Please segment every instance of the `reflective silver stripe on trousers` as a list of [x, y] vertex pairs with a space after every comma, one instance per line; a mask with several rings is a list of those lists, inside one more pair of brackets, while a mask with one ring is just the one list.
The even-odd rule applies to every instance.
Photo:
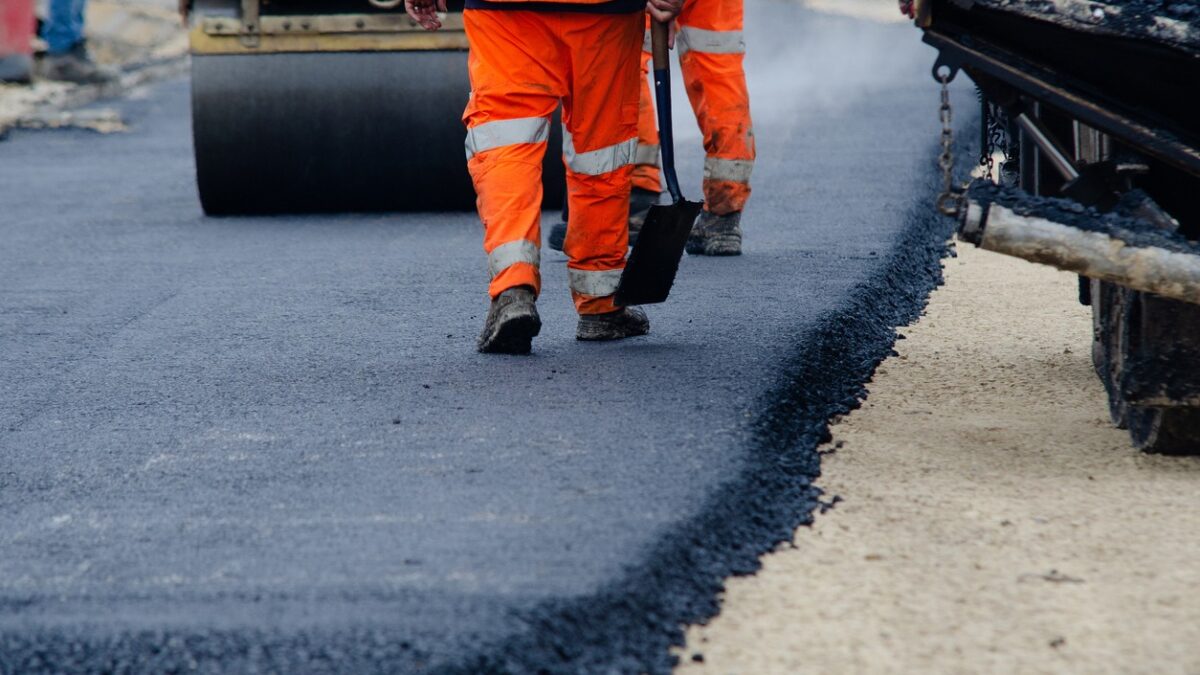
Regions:
[[680, 55], [692, 50], [703, 53], [716, 54], [741, 54], [745, 52], [745, 45], [742, 31], [714, 31], [686, 26], [682, 26], [677, 35], [677, 45]]
[[575, 292], [592, 297], [605, 297], [615, 293], [621, 277], [623, 270], [587, 271], [568, 268], [569, 287]]
[[550, 118], [540, 117], [530, 117], [488, 122], [472, 128], [468, 130], [465, 143], [466, 155], [468, 160], [478, 153], [509, 145], [544, 142], [549, 138]]
[[647, 28], [644, 34], [643, 47], [643, 51], [648, 53], [652, 53], [652, 35], [651, 30]]
[[634, 163], [640, 165], [657, 165], [659, 160], [660, 150], [660, 146], [656, 144], [652, 145], [638, 143], [636, 150]]
[[704, 179], [723, 180], [747, 184], [749, 183], [754, 164], [754, 160], [733, 160], [709, 157], [705, 159], [704, 170]]
[[570, 170], [575, 173], [594, 176], [609, 173], [627, 165], [632, 164], [638, 143], [637, 138], [634, 137], [616, 144], [595, 150], [577, 153], [574, 148], [571, 134], [563, 129], [563, 152], [566, 163]]
[[534, 243], [527, 240], [518, 240], [497, 246], [488, 256], [488, 262], [490, 275], [493, 279], [504, 270], [518, 263], [528, 263], [538, 268], [540, 261], [540, 253], [538, 248]]

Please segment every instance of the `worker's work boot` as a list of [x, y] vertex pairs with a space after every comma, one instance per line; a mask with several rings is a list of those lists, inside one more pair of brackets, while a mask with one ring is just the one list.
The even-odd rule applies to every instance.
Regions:
[[742, 232], [740, 225], [741, 211], [723, 215], [716, 215], [706, 210], [701, 212], [694, 224], [686, 244], [686, 251], [691, 255], [729, 256], [741, 254]]
[[[631, 190], [630, 203], [629, 228], [629, 246], [636, 245], [637, 238], [649, 212], [651, 206], [659, 202], [660, 193], [646, 190], [636, 187]], [[562, 222], [551, 227], [548, 244], [554, 250], [562, 251], [567, 229], [566, 223]]]
[[80, 42], [71, 51], [61, 54], [45, 54], [38, 61], [36, 70], [39, 77], [49, 80], [69, 82], [77, 84], [104, 84], [117, 80], [120, 73], [109, 67], [100, 65], [93, 61], [86, 47], [86, 42]]
[[635, 307], [624, 307], [613, 312], [593, 315], [582, 315], [579, 320], [577, 331], [577, 340], [594, 341], [614, 340], [643, 335], [649, 333], [649, 320], [644, 311]]
[[504, 291], [491, 302], [483, 331], [478, 339], [478, 351], [485, 353], [524, 354], [530, 353], [532, 338], [540, 333], [541, 323], [536, 307], [534, 293], [529, 287], [521, 286]]

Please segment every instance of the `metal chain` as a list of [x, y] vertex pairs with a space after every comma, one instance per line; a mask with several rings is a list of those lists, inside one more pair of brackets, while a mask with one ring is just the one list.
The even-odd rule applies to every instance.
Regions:
[[937, 73], [937, 77], [941, 83], [941, 98], [939, 117], [942, 125], [941, 140], [941, 152], [938, 163], [943, 175], [943, 190], [936, 200], [937, 210], [944, 215], [956, 217], [960, 210], [963, 192], [961, 188], [954, 185], [954, 145], [952, 119], [952, 110], [950, 102], [949, 87], [951, 72], [947, 68], [946, 71]]

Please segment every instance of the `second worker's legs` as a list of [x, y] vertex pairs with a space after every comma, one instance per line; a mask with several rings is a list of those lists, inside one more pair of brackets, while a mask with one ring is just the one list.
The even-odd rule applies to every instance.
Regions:
[[116, 70], [96, 64], [87, 50], [84, 35], [85, 0], [50, 0], [47, 17], [43, 27], [42, 36], [47, 44], [47, 52], [40, 60], [37, 67], [38, 75], [46, 79], [65, 81], [81, 84], [104, 84], [117, 78], [119, 74]]
[[743, 0], [695, 0], [686, 6], [679, 19], [680, 29], [676, 43], [688, 95], [703, 135], [706, 154], [704, 177], [705, 210], [698, 219], [688, 246], [689, 254], [736, 255], [741, 251], [740, 216], [751, 193], [750, 179], [756, 154], [748, 91], [744, 73]]
[[63, 55], [72, 51], [83, 38], [83, 30], [84, 0], [50, 0], [47, 7], [48, 11], [43, 27], [42, 36], [47, 45], [47, 52], [51, 55]]
[[633, 175], [633, 188], [657, 194], [661, 191], [660, 150], [654, 95], [650, 87], [651, 57], [649, 39], [649, 24], [648, 22], [640, 61], [641, 71], [638, 116], [638, 144]]

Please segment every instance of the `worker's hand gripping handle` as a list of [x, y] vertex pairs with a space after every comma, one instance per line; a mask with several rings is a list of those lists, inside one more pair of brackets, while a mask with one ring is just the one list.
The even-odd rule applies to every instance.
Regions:
[[661, 156], [664, 177], [673, 202], [683, 201], [676, 174], [674, 156], [671, 105], [669, 48], [669, 23], [653, 20], [651, 24], [652, 52]]
[[665, 22], [661, 22], [653, 20], [651, 29], [652, 47], [653, 69], [656, 71], [669, 69], [669, 24]]

